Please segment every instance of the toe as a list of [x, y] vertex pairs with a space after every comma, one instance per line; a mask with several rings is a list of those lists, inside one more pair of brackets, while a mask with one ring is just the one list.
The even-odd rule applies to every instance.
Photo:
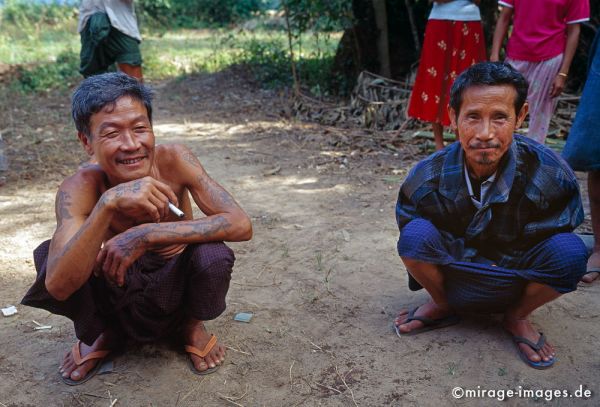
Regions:
[[399, 325], [399, 328], [400, 332], [405, 333], [411, 332], [412, 330], [417, 329], [423, 326], [423, 323], [415, 320], [408, 323], [405, 323], [401, 325]]
[[221, 363], [223, 363], [225, 359], [226, 353], [226, 348], [223, 346], [219, 346], [220, 352], [219, 356]]
[[592, 283], [593, 281], [597, 279], [600, 274], [600, 273], [596, 272], [591, 272], [584, 275], [581, 280], [586, 283]]
[[536, 352], [529, 346], [525, 344], [519, 344], [519, 346], [522, 351], [526, 356], [528, 359], [534, 362], [539, 362], [542, 360], [541, 359], [540, 355]]
[[71, 373], [74, 369], [75, 371], [76, 366], [74, 362], [70, 360], [68, 360], [61, 368], [61, 372], [63, 375], [63, 377], [67, 377], [70, 376]]
[[78, 367], [72, 372], [70, 376], [72, 380], [78, 381], [83, 379], [84, 378], [85, 378], [88, 373], [99, 361], [97, 360], [90, 360]]
[[213, 354], [210, 354], [205, 357], [206, 363], [207, 364], [209, 368], [214, 368], [217, 364], [216, 362]]
[[204, 358], [201, 358], [196, 356], [192, 356], [192, 360], [195, 368], [199, 371], [204, 371], [208, 369], [208, 366]]
[[542, 346], [541, 353], [544, 358], [544, 360], [549, 360], [553, 359], [555, 354], [554, 349], [550, 344], [546, 343], [543, 347]]

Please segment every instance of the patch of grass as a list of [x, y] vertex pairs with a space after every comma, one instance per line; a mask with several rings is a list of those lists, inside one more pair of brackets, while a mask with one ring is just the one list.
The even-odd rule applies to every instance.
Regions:
[[[290, 86], [292, 82], [290, 59], [286, 31], [263, 28], [244, 30], [237, 28], [193, 29], [145, 29], [141, 48], [145, 78], [150, 81], [174, 78], [200, 72], [216, 72], [237, 64], [245, 65], [264, 87]], [[65, 88], [81, 77], [78, 72], [80, 41], [76, 28], [77, 21], [74, 15], [52, 24], [46, 22], [26, 23], [4, 22], [0, 35], [0, 62], [19, 66], [20, 75], [16, 87], [26, 91], [38, 91], [44, 89]], [[328, 93], [328, 77], [339, 35], [335, 33], [326, 35], [308, 34], [295, 41], [294, 49], [297, 71], [302, 85], [318, 95]]]
[[79, 59], [78, 55], [70, 51], [66, 51], [59, 54], [55, 61], [40, 64], [29, 67], [20, 67], [18, 71], [18, 87], [25, 91], [42, 91], [51, 89], [58, 86], [65, 87], [71, 86], [76, 79], [78, 73]]

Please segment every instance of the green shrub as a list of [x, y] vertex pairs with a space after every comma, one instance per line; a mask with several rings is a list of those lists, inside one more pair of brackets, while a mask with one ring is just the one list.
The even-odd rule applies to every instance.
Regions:
[[37, 25], [41, 24], [56, 25], [72, 18], [76, 12], [76, 6], [62, 3], [54, 2], [47, 4], [25, 0], [5, 0], [4, 5], [0, 10], [1, 16], [0, 20], [4, 23], [13, 24], [19, 26]]
[[263, 39], [259, 40], [254, 38], [243, 44], [243, 51], [240, 56], [240, 63], [248, 65], [257, 80], [268, 86], [275, 87], [283, 85], [287, 85], [292, 82], [290, 60], [283, 41], [276, 39]]
[[32, 91], [40, 91], [69, 86], [73, 80], [79, 77], [78, 69], [79, 65], [79, 57], [75, 52], [69, 51], [65, 51], [57, 56], [56, 61], [39, 64], [32, 67], [19, 67], [17, 78], [17, 84], [20, 89], [27, 92]]
[[259, 13], [265, 9], [265, 0], [137, 0], [138, 12], [145, 18], [149, 18], [163, 25], [167, 25], [171, 27], [198, 27], [206, 24], [217, 25], [223, 25], [240, 22], [249, 18], [255, 14]]

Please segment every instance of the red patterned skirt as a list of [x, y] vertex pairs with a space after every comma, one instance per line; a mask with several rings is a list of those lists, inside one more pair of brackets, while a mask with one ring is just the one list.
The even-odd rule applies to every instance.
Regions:
[[450, 90], [455, 78], [463, 71], [475, 63], [486, 60], [485, 41], [481, 21], [476, 21], [429, 20], [426, 27], [423, 47], [416, 79], [409, 103], [408, 116], [424, 121], [439, 123], [447, 127], [450, 123], [448, 109]]

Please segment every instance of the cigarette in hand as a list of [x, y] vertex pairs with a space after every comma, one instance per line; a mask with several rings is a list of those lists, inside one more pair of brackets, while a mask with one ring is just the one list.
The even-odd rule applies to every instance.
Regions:
[[172, 212], [177, 216], [180, 218], [182, 218], [185, 216], [184, 212], [183, 212], [173, 204], [170, 201], [168, 205], [171, 212]]

